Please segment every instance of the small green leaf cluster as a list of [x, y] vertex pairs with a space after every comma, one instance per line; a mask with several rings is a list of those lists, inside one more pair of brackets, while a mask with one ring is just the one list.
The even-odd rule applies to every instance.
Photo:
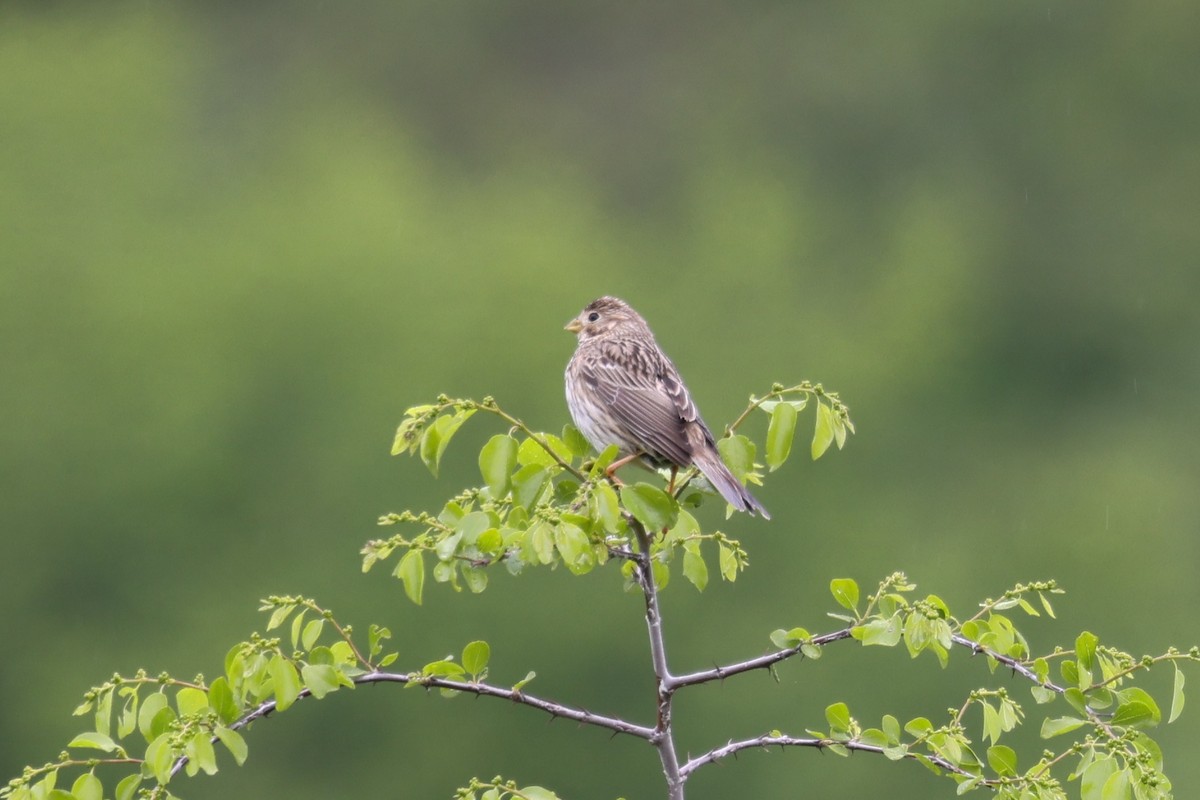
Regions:
[[[354, 688], [354, 678], [395, 659], [394, 653], [372, 663], [390, 634], [385, 628], [370, 627], [370, 659], [361, 655], [350, 638], [351, 629], [340, 627], [331, 614], [309, 599], [298, 597], [270, 597], [263, 601], [263, 611], [271, 611], [267, 631], [282, 627], [290, 617], [290, 647], [285, 648], [281, 639], [256, 635], [230, 649], [224, 661], [224, 674], [209, 682], [201, 675], [188, 682], [164, 674], [152, 677], [141, 671], [130, 677], [118, 675], [89, 691], [74, 713], [78, 716], [91, 715], [92, 727], [74, 738], [59, 761], [29, 770], [0, 790], [0, 797], [10, 800], [98, 800], [107, 795], [96, 768], [105, 765], [131, 765], [138, 769], [118, 781], [110, 794], [119, 800], [131, 800], [140, 792], [152, 798], [173, 797], [166, 785], [181, 768], [188, 776], [218, 772], [217, 743], [240, 765], [245, 761], [249, 750], [240, 731], [257, 716], [284, 711], [303, 695], [320, 698], [340, 688]], [[61, 771], [71, 768], [86, 768], [67, 791], [56, 787]], [[104, 758], [87, 758], [73, 754], [81, 750], [97, 750], [110, 755]]]
[[[533, 566], [563, 567], [575, 575], [585, 574], [615, 558], [624, 562], [623, 571], [628, 583], [633, 579], [630, 557], [638, 547], [630, 522], [656, 533], [650, 546], [654, 575], [660, 589], [668, 584], [673, 563], [699, 591], [707, 586], [710, 553], [723, 580], [733, 581], [748, 562], [740, 543], [719, 531], [704, 532], [690, 510], [702, 504], [707, 493], [692, 487], [700, 476], [694, 469], [669, 477], [665, 488], [649, 483], [621, 484], [605, 472], [618, 456], [615, 446], [596, 456], [581, 433], [569, 424], [558, 434], [533, 431], [489, 398], [479, 402], [441, 396], [436, 403], [408, 408], [393, 441], [392, 453], [418, 454], [436, 476], [448, 444], [469, 417], [481, 411], [505, 420], [510, 430], [490, 437], [477, 455], [481, 485], [462, 490], [435, 513], [407, 511], [385, 515], [379, 524], [404, 526], [405, 532], [368, 542], [362, 550], [364, 571], [397, 554], [392, 574], [402, 581], [408, 599], [420, 605], [428, 576], [457, 590], [485, 591], [489, 580], [488, 566], [501, 565], [514, 576]], [[760, 483], [763, 477], [755, 460], [758, 445], [738, 430], [756, 407], [769, 414], [765, 445], [768, 465], [773, 472], [789, 456], [798, 414], [811, 400], [818, 409], [812, 451], [815, 459], [834, 441], [840, 448], [853, 428], [846, 405], [821, 387], [806, 383], [787, 388], [777, 384], [764, 398], [754, 398], [718, 444], [721, 455], [739, 481]]]
[[468, 786], [459, 788], [454, 795], [454, 800], [559, 800], [559, 796], [553, 792], [540, 786], [531, 786], [521, 787], [514, 781], [505, 779], [501, 776], [497, 776], [488, 781], [482, 781], [477, 778], [472, 778]]
[[[1029, 681], [1033, 701], [1040, 706], [1062, 701], [1070, 710], [1066, 716], [1045, 715], [1040, 728], [1044, 740], [1075, 733], [1078, 737], [1056, 750], [1047, 750], [1038, 761], [1021, 771], [1016, 751], [1000, 740], [1023, 723], [1026, 711], [1004, 688], [975, 689], [941, 727], [921, 716], [904, 723], [887, 714], [878, 727], [862, 728], [842, 702], [827, 707], [828, 731], [809, 731], [828, 749], [844, 755], [855, 749], [871, 749], [891, 759], [912, 758], [958, 782], [959, 795], [983, 786], [1005, 800], [1057, 800], [1068, 796], [1053, 769], [1073, 757], [1076, 761], [1066, 780], [1078, 780], [1081, 800], [1164, 800], [1172, 795], [1170, 782], [1162, 772], [1162, 752], [1146, 731], [1160, 723], [1163, 716], [1156, 701], [1144, 688], [1128, 685], [1136, 673], [1169, 661], [1175, 671], [1169, 722], [1177, 718], [1183, 707], [1184, 673], [1178, 668], [1181, 660], [1200, 660], [1197, 650], [1182, 653], [1172, 648], [1160, 655], [1138, 658], [1100, 644], [1094, 633], [1080, 633], [1072, 652], [1059, 648], [1046, 656], [1032, 656], [1026, 637], [1003, 611], [1018, 608], [1028, 616], [1055, 615], [1048, 596], [1063, 592], [1053, 581], [1017, 585], [998, 599], [987, 599], [973, 616], [960, 622], [938, 596], [912, 597], [915, 588], [901, 572], [887, 577], [862, 605], [857, 583], [849, 578], [831, 581], [830, 591], [837, 604], [849, 612], [828, 615], [850, 625], [844, 632], [864, 645], [897, 646], [903, 641], [912, 658], [929, 649], [944, 668], [954, 647], [985, 655], [991, 671], [1003, 666]], [[835, 641], [841, 632], [814, 637], [802, 628], [774, 631], [770, 640], [780, 649], [800, 649], [809, 657], [819, 656], [818, 641]], [[976, 741], [970, 736], [970, 711], [978, 707], [981, 727]], [[1050, 680], [1051, 663], [1057, 661], [1063, 685]], [[977, 752], [979, 745], [987, 745], [982, 759]], [[1029, 601], [1036, 596], [1041, 611]]]
[[[412, 674], [406, 686], [429, 685], [429, 678], [444, 678], [451, 681], [466, 681], [477, 683], [487, 680], [487, 665], [490, 658], [490, 647], [486, 641], [473, 641], [465, 646], [459, 663], [450, 658], [439, 660], [426, 664], [419, 673]], [[458, 694], [458, 690], [442, 687], [441, 692], [444, 697], [452, 697]], [[518, 690], [536, 676], [532, 672], [513, 689]]]

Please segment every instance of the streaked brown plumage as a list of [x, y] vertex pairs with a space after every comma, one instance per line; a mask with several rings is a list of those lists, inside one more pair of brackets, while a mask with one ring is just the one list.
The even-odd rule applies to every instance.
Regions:
[[578, 336], [578, 346], [566, 369], [566, 397], [574, 423], [598, 452], [617, 443], [622, 458], [640, 457], [654, 467], [671, 466], [677, 469], [695, 466], [730, 504], [738, 509], [770, 519], [766, 510], [726, 467], [717, 450], [712, 433], [704, 423], [674, 364], [660, 349], [644, 319], [621, 299], [603, 296], [589, 304], [566, 328]]

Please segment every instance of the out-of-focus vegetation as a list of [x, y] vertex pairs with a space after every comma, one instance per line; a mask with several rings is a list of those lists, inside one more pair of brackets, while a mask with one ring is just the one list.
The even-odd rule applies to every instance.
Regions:
[[[59, 752], [80, 692], [117, 669], [217, 673], [226, 647], [260, 625], [255, 600], [269, 593], [305, 592], [347, 618], [390, 625], [401, 652], [432, 658], [487, 637], [496, 679], [537, 669], [539, 693], [648, 722], [652, 711], [638, 597], [621, 593], [617, 575], [497, 577], [484, 597], [437, 592], [415, 609], [392, 579], [359, 575], [359, 551], [380, 512], [431, 505], [476, 474], [469, 462], [433, 481], [419, 464], [386, 455], [403, 408], [439, 393], [495, 394], [536, 428], [566, 422], [561, 372], [574, 344], [560, 326], [598, 293], [621, 294], [648, 317], [715, 428], [773, 381], [820, 380], [839, 389], [859, 424], [854, 447], [832, 462], [788, 464], [761, 495], [775, 520], [730, 520], [752, 557], [743, 579], [697, 594], [680, 582], [664, 594], [672, 662], [697, 668], [769, 648], [774, 627], [821, 629], [830, 577], [851, 576], [868, 585], [897, 568], [956, 607], [1024, 579], [1055, 577], [1069, 589], [1044, 640], [1086, 627], [1134, 653], [1200, 641], [1198, 395], [1200, 391], [1200, 106], [1196, 3], [685, 4], [618, 7], [600, 3], [88, 4], [24, 2], [0, 10], [0, 476], [2, 486], [0, 774]], [[344, 788], [445, 797], [472, 775], [508, 774], [573, 797], [656, 796], [661, 780], [649, 749], [500, 705], [369, 687], [255, 727], [249, 764], [186, 786], [185, 797], [336, 797]], [[803, 726], [838, 699], [867, 715], [911, 715], [958, 702], [985, 666], [958, 663], [937, 683], [898, 653], [831, 648], [823, 659], [706, 693], [675, 710], [682, 748], [707, 749], [708, 719], [742, 735]], [[851, 796], [929, 797], [930, 778], [912, 764], [753, 753], [693, 781], [689, 797], [774, 796], [787, 787]], [[1200, 733], [1192, 708], [1158, 735], [1180, 798], [1200, 788], [1200, 765], [1186, 757]], [[879, 675], [903, 682], [904, 709]]]

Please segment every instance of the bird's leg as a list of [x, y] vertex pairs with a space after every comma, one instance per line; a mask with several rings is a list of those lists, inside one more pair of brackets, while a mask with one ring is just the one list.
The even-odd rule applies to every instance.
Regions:
[[605, 477], [612, 481], [618, 487], [624, 484], [614, 475], [616, 470], [625, 465], [638, 458], [643, 454], [639, 450], [628, 455], [618, 459], [611, 463], [605, 470]]

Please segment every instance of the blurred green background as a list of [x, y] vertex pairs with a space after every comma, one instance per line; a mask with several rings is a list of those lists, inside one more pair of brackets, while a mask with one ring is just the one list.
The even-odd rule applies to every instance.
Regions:
[[[759, 492], [775, 520], [702, 518], [742, 538], [753, 560], [742, 580], [698, 594], [680, 579], [664, 595], [671, 660], [680, 672], [761, 653], [774, 627], [830, 628], [828, 579], [853, 576], [866, 587], [897, 568], [961, 612], [1019, 580], [1056, 577], [1070, 590], [1057, 604], [1060, 619], [1029, 622], [1034, 648], [1070, 643], [1083, 627], [1136, 654], [1198, 643], [1200, 299], [1200, 4], [1057, 2], [462, 3], [432, 3], [7, 3], [0, 10], [0, 472], [2, 480], [0, 776], [54, 757], [82, 723], [69, 715], [84, 690], [119, 669], [218, 674], [225, 649], [265, 623], [255, 601], [266, 593], [305, 592], [359, 625], [390, 624], [407, 668], [489, 639], [494, 679], [505, 684], [537, 670], [533, 692], [649, 723], [654, 715], [639, 598], [621, 593], [618, 573], [498, 575], [482, 597], [431, 586], [418, 609], [384, 570], [360, 576], [358, 550], [384, 512], [431, 507], [477, 476], [474, 449], [497, 429], [478, 417], [458, 438], [437, 481], [418, 462], [386, 455], [403, 408], [442, 393], [495, 396], [535, 427], [556, 430], [567, 420], [561, 373], [575, 343], [560, 327], [597, 294], [623, 295], [649, 319], [717, 429], [773, 381], [820, 380], [850, 403], [860, 435], [818, 464], [796, 457]], [[503, 773], [573, 798], [662, 797], [657, 758], [645, 745], [496, 703], [374, 686], [309, 704], [253, 728], [248, 766], [177, 787], [185, 797], [447, 797], [470, 776]], [[841, 645], [821, 659], [684, 694], [675, 713], [681, 746], [697, 754], [729, 737], [821, 726], [825, 704], [844, 699], [858, 717], [938, 715], [988, 680], [985, 664], [957, 655], [944, 673], [931, 658]], [[953, 787], [912, 764], [794, 752], [748, 753], [693, 778], [688, 797], [953, 796]], [[1200, 793], [1200, 712], [1158, 731], [1179, 798]], [[1148, 684], [1166, 692], [1169, 669]], [[1027, 702], [1022, 682], [1000, 678]]]

